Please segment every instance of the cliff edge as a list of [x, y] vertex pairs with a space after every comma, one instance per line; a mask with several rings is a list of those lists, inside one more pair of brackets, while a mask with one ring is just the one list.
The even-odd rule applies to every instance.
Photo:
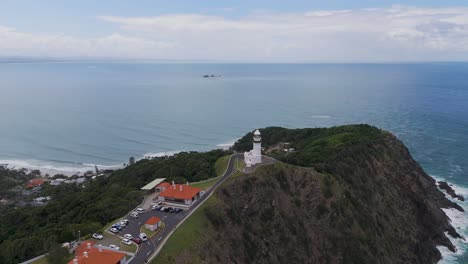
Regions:
[[[238, 173], [225, 182], [199, 210], [198, 215], [183, 224], [192, 226], [190, 243], [176, 250], [163, 250], [156, 260], [159, 263], [420, 263], [436, 263], [442, 256], [435, 246], [442, 245], [454, 251], [455, 247], [446, 236], [460, 237], [441, 208], [463, 209], [455, 203], [448, 200], [438, 188], [434, 179], [427, 175], [410, 154], [407, 148], [392, 134], [367, 125], [355, 125], [320, 129], [289, 129], [274, 127], [261, 129], [265, 153], [279, 160], [276, 164], [263, 166], [249, 174]], [[233, 148], [238, 151], [248, 150], [250, 137], [249, 133], [237, 142]], [[165, 247], [171, 248], [187, 228], [176, 232]]]

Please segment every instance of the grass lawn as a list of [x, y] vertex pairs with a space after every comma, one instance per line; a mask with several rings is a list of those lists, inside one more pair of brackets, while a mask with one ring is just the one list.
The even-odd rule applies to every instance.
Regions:
[[48, 264], [47, 259], [47, 257], [42, 257], [44, 258], [41, 258], [31, 263], [32, 264]]
[[244, 161], [243, 159], [239, 159], [235, 161], [236, 165], [235, 163], [236, 168], [240, 171], [242, 171], [245, 167], [246, 166]]
[[219, 177], [216, 177], [211, 179], [199, 182], [191, 183], [190, 186], [196, 187], [204, 189], [206, 189], [210, 187], [216, 183], [219, 179]]
[[221, 157], [216, 161], [215, 166], [216, 175], [219, 176], [223, 175], [227, 168], [229, 162], [230, 156], [231, 155], [229, 155]]
[[171, 263], [170, 257], [179, 255], [184, 249], [190, 250], [191, 245], [196, 245], [197, 241], [202, 237], [205, 231], [205, 227], [210, 223], [206, 216], [203, 209], [216, 203], [216, 199], [213, 195], [191, 215], [172, 235], [164, 246], [159, 254], [151, 263]]

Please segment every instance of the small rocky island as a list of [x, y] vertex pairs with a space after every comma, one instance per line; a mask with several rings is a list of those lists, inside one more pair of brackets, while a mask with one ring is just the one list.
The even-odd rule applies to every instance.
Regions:
[[202, 78], [218, 78], [223, 76], [221, 75], [216, 75], [212, 74], [210, 75], [206, 74], [202, 76], [204, 77]]

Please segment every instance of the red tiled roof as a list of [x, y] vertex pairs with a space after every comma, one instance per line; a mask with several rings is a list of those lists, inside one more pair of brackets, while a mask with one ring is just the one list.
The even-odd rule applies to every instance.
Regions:
[[175, 189], [173, 185], [169, 187], [165, 190], [159, 194], [159, 196], [176, 199], [180, 199], [187, 200], [191, 199], [198, 194], [201, 190], [201, 188], [194, 187], [181, 184], [175, 184]]
[[[116, 264], [125, 257], [125, 253], [117, 252], [113, 251], [104, 249], [100, 252], [98, 248], [92, 247], [96, 242], [89, 240], [85, 241], [79, 246], [75, 250], [75, 257], [78, 261], [78, 264]], [[88, 257], [84, 257], [84, 252], [87, 252]], [[73, 259], [67, 264], [74, 264]], [[91, 249], [88, 248], [88, 243], [92, 244], [91, 245]]]
[[158, 217], [152, 216], [154, 217], [149, 218], [146, 222], [145, 224], [152, 225], [154, 225], [161, 221], [162, 220]]
[[163, 182], [158, 185], [156, 186], [159, 187], [166, 187], [167, 188], [171, 186], [171, 184], [167, 182]]
[[26, 188], [31, 188], [42, 185], [45, 181], [46, 180], [40, 179], [33, 179], [29, 181], [29, 182], [26, 186]]

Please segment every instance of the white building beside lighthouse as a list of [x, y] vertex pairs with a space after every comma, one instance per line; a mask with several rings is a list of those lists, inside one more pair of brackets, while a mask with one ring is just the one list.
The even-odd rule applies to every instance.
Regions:
[[253, 148], [251, 151], [247, 152], [244, 153], [244, 161], [247, 167], [251, 167], [253, 165], [261, 163], [262, 159], [261, 150], [261, 134], [259, 130], [258, 129], [254, 132], [253, 141]]

